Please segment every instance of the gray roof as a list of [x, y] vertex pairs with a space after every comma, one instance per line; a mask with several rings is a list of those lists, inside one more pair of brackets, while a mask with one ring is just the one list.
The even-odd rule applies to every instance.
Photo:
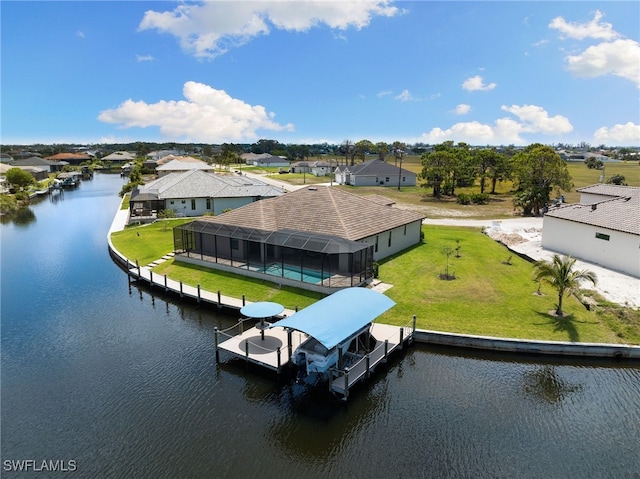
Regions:
[[340, 168], [344, 171], [348, 171], [353, 175], [384, 176], [389, 176], [398, 175], [400, 170], [405, 176], [415, 176], [415, 173], [412, 172], [403, 168], [400, 168], [384, 161], [378, 159], [374, 159], [352, 166], [348, 166], [344, 168]]
[[294, 191], [278, 197], [252, 203], [215, 217], [204, 217], [198, 220], [265, 231], [293, 230], [332, 235], [354, 241], [360, 240], [400, 226], [424, 219], [423, 215], [412, 210], [392, 208], [337, 188], [322, 186], [311, 186]]
[[576, 189], [577, 192], [581, 193], [594, 194], [612, 197], [620, 197], [640, 194], [640, 188], [634, 187], [600, 183]]
[[640, 235], [640, 188], [632, 187], [625, 187], [614, 185], [595, 185], [579, 189], [579, 192], [600, 194], [604, 195], [604, 200], [590, 204], [572, 204], [555, 208], [551, 208], [545, 216], [553, 217], [603, 228], [615, 231], [619, 231], [636, 235]]
[[281, 190], [256, 179], [251, 179], [245, 176], [229, 176], [216, 175], [199, 170], [190, 170], [182, 173], [171, 173], [144, 185], [141, 185], [134, 189], [131, 200], [139, 200], [185, 198], [205, 198], [256, 197], [272, 197], [284, 194]]
[[179, 159], [174, 159], [162, 165], [157, 167], [157, 171], [182, 171], [195, 169], [206, 170], [215, 170], [214, 166], [208, 164], [202, 160], [198, 160], [194, 158], [189, 161], [183, 161]]

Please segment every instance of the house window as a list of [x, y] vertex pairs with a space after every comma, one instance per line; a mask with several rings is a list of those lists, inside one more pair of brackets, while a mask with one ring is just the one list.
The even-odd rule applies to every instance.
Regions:
[[378, 252], [378, 246], [379, 240], [379, 236], [376, 236], [375, 241], [374, 252]]
[[231, 245], [232, 249], [236, 250], [239, 249], [239, 243], [238, 239], [232, 238], [231, 241]]
[[406, 177], [403, 176], [402, 178], [402, 182], [406, 182]]
[[196, 209], [196, 201], [195, 199], [191, 199], [191, 209], [194, 210]]
[[186, 200], [181, 200], [181, 203], [184, 204], [186, 203]]
[[407, 226], [405, 223], [404, 228], [404, 234], [406, 237], [407, 231]]
[[597, 239], [601, 239], [607, 241], [611, 240], [610, 239], [610, 235], [605, 234], [596, 232], [595, 236]]
[[211, 198], [207, 198], [206, 201], [206, 209], [209, 210], [211, 209]]
[[389, 231], [388, 243], [388, 247], [391, 247], [392, 235], [392, 231]]
[[170, 204], [174, 205], [172, 204], [174, 204], [174, 200], [170, 200]]
[[388, 184], [389, 180], [389, 177], [386, 177], [385, 179], [385, 183], [386, 181]]

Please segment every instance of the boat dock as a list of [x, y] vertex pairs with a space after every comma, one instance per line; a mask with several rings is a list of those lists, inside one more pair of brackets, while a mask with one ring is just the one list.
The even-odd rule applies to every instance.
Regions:
[[332, 392], [346, 401], [349, 394], [349, 389], [361, 380], [368, 379], [376, 366], [387, 361], [388, 355], [397, 349], [403, 349], [405, 343], [411, 341], [415, 330], [415, 316], [414, 325], [402, 327], [378, 323], [372, 323], [371, 328], [371, 333], [376, 339], [375, 349], [363, 356], [347, 356], [344, 361], [346, 365], [342, 369], [336, 368], [331, 368], [329, 385]]
[[[219, 362], [219, 350], [223, 350], [235, 357], [243, 359], [248, 362], [280, 373], [284, 367], [289, 364], [293, 352], [308, 336], [303, 333], [282, 328], [261, 329], [259, 325], [242, 332], [242, 326], [240, 334], [234, 335], [228, 333], [238, 326], [236, 325], [224, 331], [216, 330], [216, 358]], [[242, 319], [238, 324], [242, 324]]]

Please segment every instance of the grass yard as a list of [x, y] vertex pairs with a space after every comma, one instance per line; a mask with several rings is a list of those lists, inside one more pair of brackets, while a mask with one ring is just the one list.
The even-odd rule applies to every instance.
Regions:
[[[543, 285], [541, 289], [542, 295], [536, 294], [538, 287], [532, 280], [533, 266], [474, 228], [424, 226], [425, 241], [402, 254], [384, 261], [380, 265], [379, 279], [394, 286], [385, 293], [398, 304], [380, 318], [381, 322], [405, 326], [415, 314], [419, 328], [452, 332], [527, 339], [640, 344], [640, 312], [607, 303], [590, 291], [583, 295], [594, 298], [597, 306], [588, 311], [576, 297], [566, 298], [564, 303], [565, 317], [559, 320], [548, 313], [554, 309], [557, 298], [555, 291]], [[297, 288], [281, 287], [274, 283], [169, 260], [154, 268], [154, 272], [194, 286], [200, 284], [203, 289], [239, 298], [244, 294], [247, 301], [275, 301], [290, 309], [304, 308], [324, 296]], [[111, 234], [114, 246], [129, 258], [144, 266], [173, 250], [172, 227], [191, 219], [176, 219], [157, 222], [150, 225], [131, 228]], [[443, 251], [445, 247], [454, 249], [449, 258], [449, 273], [457, 278], [451, 281], [439, 280], [439, 274], [445, 271], [447, 259]], [[459, 246], [459, 256], [454, 251]]]
[[182, 218], [178, 219], [173, 219], [157, 221], [148, 225], [129, 227], [124, 230], [112, 233], [111, 238], [113, 244], [115, 248], [133, 262], [138, 261], [141, 266], [146, 265], [173, 251], [173, 227], [193, 220], [193, 218]]
[[[565, 298], [564, 307], [566, 317], [559, 319], [547, 313], [555, 308], [557, 293], [549, 287], [541, 286], [541, 295], [537, 294], [538, 285], [532, 281], [533, 266], [475, 228], [462, 228], [429, 226], [424, 228], [425, 242], [394, 258], [384, 261], [380, 266], [379, 279], [394, 286], [385, 293], [398, 304], [380, 318], [382, 322], [405, 325], [416, 314], [419, 328], [452, 332], [515, 338], [580, 342], [632, 343], [640, 344], [640, 320], [637, 312], [616, 313], [608, 310], [606, 304], [589, 312], [575, 297]], [[446, 246], [454, 249], [459, 245], [459, 258], [454, 252], [449, 258], [449, 274], [454, 274], [457, 279], [448, 281], [439, 279], [439, 275], [445, 272], [447, 258], [443, 251]]]

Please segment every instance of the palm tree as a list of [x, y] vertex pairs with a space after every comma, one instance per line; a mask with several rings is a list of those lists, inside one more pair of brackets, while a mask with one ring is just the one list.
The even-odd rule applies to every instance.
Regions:
[[558, 302], [556, 312], [556, 316], [563, 317], [562, 305], [563, 295], [568, 295], [574, 292], [579, 288], [581, 281], [591, 281], [595, 287], [597, 283], [597, 278], [595, 273], [589, 270], [573, 270], [576, 260], [569, 256], [565, 256], [561, 257], [557, 254], [553, 256], [552, 261], [538, 261], [534, 263], [535, 270], [534, 277], [534, 281], [544, 281], [554, 287], [558, 292]]

